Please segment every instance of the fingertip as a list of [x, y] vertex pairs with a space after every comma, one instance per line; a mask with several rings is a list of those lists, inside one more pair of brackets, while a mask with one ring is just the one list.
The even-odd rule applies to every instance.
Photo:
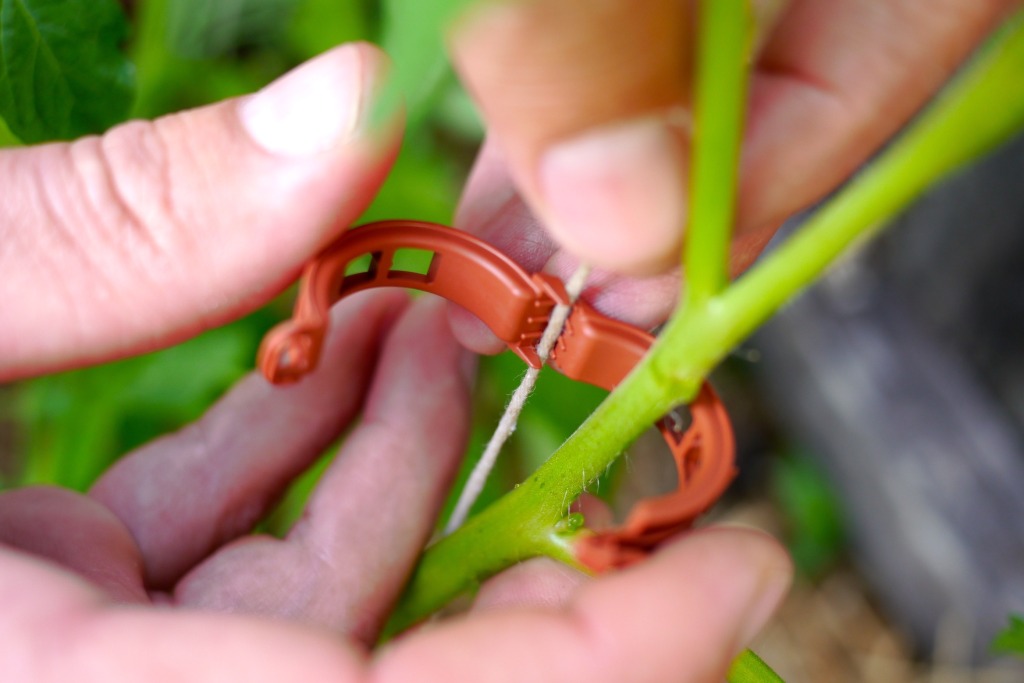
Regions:
[[598, 128], [552, 146], [542, 155], [538, 171], [543, 218], [549, 230], [566, 249], [582, 260], [598, 267], [633, 275], [648, 275], [663, 272], [677, 263], [686, 210], [684, 156], [679, 132], [665, 116], [649, 116]]
[[369, 127], [372, 102], [386, 67], [386, 59], [379, 49], [366, 43], [350, 43], [328, 51], [294, 69], [253, 95], [242, 99], [236, 109], [243, 128], [257, 145], [272, 154], [284, 157], [300, 158], [319, 154], [362, 134]]
[[754, 529], [715, 527], [687, 533], [664, 546], [646, 562], [582, 587], [574, 612], [588, 627], [613, 631], [618, 649], [607, 654], [610, 666], [625, 666], [622, 659], [637, 651], [647, 653], [643, 662], [635, 664], [638, 681], [644, 679], [644, 673], [655, 679], [658, 671], [689, 671], [695, 680], [721, 680], [734, 655], [749, 643], [781, 602], [791, 582], [792, 567], [785, 553], [773, 538]]
[[677, 548], [686, 545], [688, 552], [695, 553], [698, 545], [707, 545], [709, 550], [715, 554], [726, 553], [741, 555], [749, 555], [748, 560], [755, 560], [755, 564], [769, 564], [790, 573], [792, 569], [792, 562], [786, 550], [775, 537], [759, 528], [738, 523], [723, 523], [697, 529], [682, 535], [677, 539], [669, 542], [659, 554], [677, 552]]
[[470, 351], [484, 355], [494, 355], [504, 350], [506, 346], [481, 320], [466, 309], [456, 304], [449, 304], [447, 308], [448, 321], [453, 334], [460, 344]]
[[655, 556], [654, 561], [697, 563], [708, 564], [702, 558], [710, 558], [710, 562], [727, 567], [731, 575], [757, 581], [763, 578], [769, 583], [787, 589], [793, 577], [793, 563], [788, 553], [778, 540], [763, 530], [745, 525], [730, 523], [706, 527], [686, 533], [665, 545]]
[[732, 594], [735, 599], [723, 601], [722, 605], [736, 635], [737, 650], [749, 644], [783, 601], [792, 583], [794, 568], [792, 560], [783, 546], [771, 535], [759, 529], [735, 524], [708, 527], [686, 535], [669, 546], [662, 553], [665, 563], [703, 561], [706, 567], [704, 574], [709, 586], [716, 585]]

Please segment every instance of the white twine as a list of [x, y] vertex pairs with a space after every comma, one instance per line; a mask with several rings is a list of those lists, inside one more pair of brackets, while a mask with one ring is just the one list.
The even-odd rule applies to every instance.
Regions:
[[[540, 368], [530, 367], [512, 396], [480, 459], [471, 473], [461, 493], [455, 508], [445, 528], [445, 535], [452, 533], [464, 523], [470, 510], [482, 491], [504, 444], [515, 430], [520, 415], [539, 377]], [[537, 347], [541, 367], [546, 362], [557, 340], [561, 335], [572, 307], [582, 291], [590, 270], [588, 264], [581, 264], [565, 284], [570, 303], [556, 305]]]

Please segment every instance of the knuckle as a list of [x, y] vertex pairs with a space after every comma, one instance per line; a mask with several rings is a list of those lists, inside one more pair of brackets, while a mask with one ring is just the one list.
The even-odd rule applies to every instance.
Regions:
[[157, 126], [150, 123], [134, 121], [116, 127], [99, 137], [90, 137], [72, 143], [70, 152], [73, 170], [78, 182], [81, 210], [94, 230], [102, 232], [108, 241], [134, 253], [155, 256], [167, 250], [167, 241], [177, 233], [182, 222], [179, 206], [175, 200], [173, 164], [169, 149]]

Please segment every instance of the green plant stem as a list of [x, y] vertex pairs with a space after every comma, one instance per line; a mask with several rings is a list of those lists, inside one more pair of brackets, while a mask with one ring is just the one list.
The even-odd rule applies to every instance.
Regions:
[[749, 57], [754, 25], [753, 13], [748, 0], [720, 0], [699, 4], [699, 21], [693, 116], [693, 132], [689, 222], [683, 259], [686, 276], [684, 298], [687, 306], [700, 305], [720, 292], [727, 283], [728, 254], [736, 203], [738, 163], [746, 102]]
[[763, 660], [750, 650], [744, 650], [732, 663], [726, 677], [728, 683], [783, 683], [783, 679], [770, 668]]
[[180, 60], [170, 53], [167, 44], [167, 28], [168, 0], [149, 0], [139, 5], [135, 24], [135, 35], [132, 42], [131, 55], [136, 67], [137, 76], [136, 97], [131, 116], [147, 118], [163, 112], [165, 108], [163, 104], [169, 84]]
[[872, 234], [944, 175], [986, 153], [1024, 128], [1024, 12], [1020, 12], [910, 128], [907, 132], [810, 219], [799, 232], [721, 294], [702, 306], [685, 307], [670, 321], [646, 360], [651, 370], [676, 385], [679, 400], [692, 398], [704, 376], [732, 349], [791, 298], [811, 283], [853, 243]]

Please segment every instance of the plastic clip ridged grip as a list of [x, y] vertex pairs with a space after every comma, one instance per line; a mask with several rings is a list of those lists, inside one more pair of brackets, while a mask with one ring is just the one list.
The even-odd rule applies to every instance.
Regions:
[[[393, 219], [350, 229], [306, 265], [292, 319], [276, 327], [266, 336], [260, 349], [259, 364], [264, 375], [273, 383], [292, 383], [316, 368], [328, 325], [330, 306], [347, 295], [377, 287], [403, 287], [429, 292], [465, 307], [483, 321], [507, 346], [534, 368], [541, 365], [535, 349], [556, 303], [567, 303], [566, 291], [558, 280], [545, 274], [530, 274], [490, 245], [464, 232], [430, 223]], [[637, 503], [621, 528], [581, 536], [576, 546], [579, 561], [597, 571], [629, 565], [641, 559], [666, 537], [687, 526], [718, 499], [734, 476], [734, 440], [727, 413], [709, 385], [705, 384], [690, 409], [692, 421], [686, 432], [678, 432], [672, 419], [665, 417], [658, 425], [673, 455], [680, 478], [676, 492]], [[628, 374], [653, 342], [653, 336], [628, 324], [605, 317], [584, 302], [576, 303], [550, 357], [551, 366], [571, 378], [611, 390]], [[392, 265], [398, 249], [419, 249], [433, 253], [427, 273], [400, 271]], [[369, 265], [355, 270], [350, 266], [368, 256]]]

